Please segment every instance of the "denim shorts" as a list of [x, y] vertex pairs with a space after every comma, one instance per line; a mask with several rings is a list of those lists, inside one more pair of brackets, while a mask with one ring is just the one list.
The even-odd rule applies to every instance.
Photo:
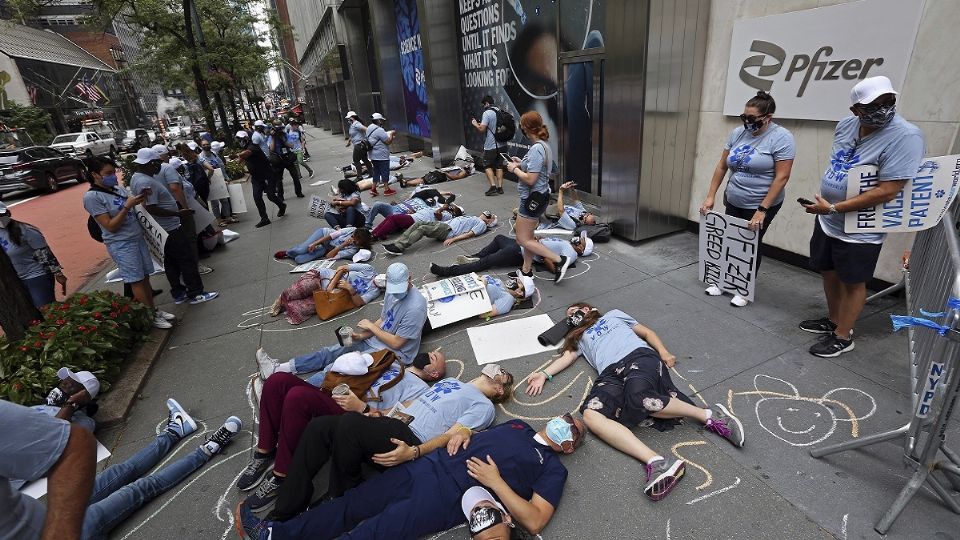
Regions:
[[133, 283], [141, 281], [153, 273], [154, 265], [149, 249], [144, 239], [140, 239], [117, 242], [113, 242], [106, 244], [107, 251], [119, 268], [121, 277], [124, 283]]

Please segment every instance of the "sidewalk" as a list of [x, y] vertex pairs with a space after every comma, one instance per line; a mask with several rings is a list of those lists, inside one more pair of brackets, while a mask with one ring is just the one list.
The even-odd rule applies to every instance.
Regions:
[[[816, 336], [798, 330], [797, 322], [826, 312], [818, 276], [767, 258], [758, 288], [758, 303], [745, 308], [731, 307], [727, 298], [706, 297], [696, 275], [697, 237], [686, 232], [635, 245], [619, 241], [597, 245], [596, 254], [581, 261], [560, 286], [540, 279], [541, 297], [534, 308], [509, 315], [513, 318], [547, 313], [556, 321], [569, 303], [584, 299], [605, 310], [621, 308], [657, 332], [678, 359], [675, 381], [698, 401], [729, 404], [745, 425], [748, 443], [742, 451], [689, 423], [667, 433], [639, 427], [637, 432], [654, 450], [688, 459], [687, 474], [669, 498], [654, 504], [642, 495], [643, 467], [593, 437], [565, 463], [570, 472], [563, 502], [542, 537], [546, 539], [607, 538], [878, 538], [872, 527], [906, 480], [898, 446], [889, 443], [816, 461], [807, 454], [813, 443], [841, 441], [902, 425], [910, 415], [905, 335], [892, 334], [888, 314], [903, 312], [902, 302], [888, 298], [868, 306], [857, 328], [857, 350], [833, 360], [818, 359], [805, 352]], [[254, 445], [257, 412], [247, 388], [257, 346], [282, 359], [334, 342], [334, 328], [343, 322], [311, 320], [296, 328], [264, 314], [280, 291], [296, 279], [287, 263], [273, 261], [271, 253], [294, 245], [324, 223], [306, 215], [307, 199], [286, 199], [291, 209], [269, 227], [253, 229], [257, 216], [247, 187], [249, 211], [234, 228], [242, 236], [204, 263], [216, 270], [203, 278], [207, 289], [221, 291], [218, 300], [196, 306], [173, 306], [167, 292], [159, 300], [182, 318], [124, 426], [97, 433], [118, 459], [129, 456], [155, 435], [165, 417], [164, 399], [175, 396], [211, 432], [230, 414], [241, 416], [245, 431], [228, 450], [182, 484], [127, 520], [112, 538], [226, 538], [233, 535], [231, 512], [241, 494], [232, 486]], [[507, 218], [517, 202], [513, 184], [506, 185], [507, 196], [485, 197], [486, 180], [479, 174], [445, 186], [471, 214], [489, 209], [502, 218], [497, 231], [447, 248], [425, 239], [400, 258], [422, 284], [431, 262], [447, 263], [486, 244], [494, 234], [510, 234]], [[518, 384], [514, 399], [499, 407], [497, 423], [516, 417], [540, 428], [546, 419], [577, 408], [596, 374], [582, 359], [547, 384], [543, 397], [529, 398]], [[889, 537], [955, 538], [957, 518], [924, 489], [895, 524]], [[465, 329], [483, 322], [474, 320], [443, 328], [424, 338], [423, 350], [442, 344], [451, 374], [469, 379], [480, 374]], [[328, 193], [329, 184], [311, 188], [311, 181], [340, 179], [333, 167], [351, 161], [341, 137], [308, 127], [315, 178], [304, 183], [305, 194]], [[502, 362], [519, 380], [548, 361], [549, 353]], [[345, 317], [350, 322], [378, 316], [379, 301]], [[428, 157], [402, 172], [410, 178], [433, 168]], [[172, 457], [182, 456], [202, 440], [198, 434], [178, 446]], [[392, 261], [377, 245], [374, 266], [382, 270]], [[454, 530], [441, 538], [467, 538], [464, 530]], [[161, 276], [154, 285], [169, 289]]]

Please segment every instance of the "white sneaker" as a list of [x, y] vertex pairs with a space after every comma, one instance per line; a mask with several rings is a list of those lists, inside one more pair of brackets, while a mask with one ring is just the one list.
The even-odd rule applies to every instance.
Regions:
[[748, 300], [744, 298], [738, 294], [735, 294], [731, 300], [730, 304], [737, 307], [744, 307], [748, 304]]
[[153, 324], [155, 328], [164, 329], [169, 329], [173, 327], [172, 323], [166, 320], [158, 314], [156, 314], [154, 319]]
[[275, 372], [280, 363], [279, 361], [268, 356], [268, 354], [261, 348], [256, 351], [257, 362], [262, 380], [266, 380], [271, 375]]
[[712, 285], [705, 289], [705, 294], [712, 296], [720, 296], [724, 293], [723, 292], [720, 288], [715, 285]]
[[162, 318], [167, 321], [171, 321], [172, 322], [176, 320], [176, 316], [174, 314], [157, 309], [155, 313], [157, 318]]
[[463, 255], [459, 255], [456, 259], [457, 264], [462, 265], [480, 261], [479, 257], [474, 257]]
[[201, 275], [205, 275], [209, 274], [213, 272], [213, 269], [204, 265], [200, 264], [198, 264], [198, 273]]

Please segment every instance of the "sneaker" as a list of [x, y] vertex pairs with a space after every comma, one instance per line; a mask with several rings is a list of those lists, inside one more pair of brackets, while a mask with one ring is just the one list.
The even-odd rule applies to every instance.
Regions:
[[807, 332], [819, 334], [831, 334], [836, 330], [837, 325], [827, 317], [819, 319], [804, 320], [799, 323], [799, 328]]
[[467, 264], [480, 261], [479, 257], [470, 256], [464, 255], [459, 255], [456, 259], [457, 264]]
[[497, 187], [497, 194], [504, 194], [504, 191], [502, 187]]
[[246, 499], [245, 504], [254, 512], [260, 511], [264, 509], [274, 502], [278, 495], [279, 489], [283, 483], [284, 479], [273, 474], [269, 474], [266, 479], [262, 482], [254, 493]]
[[831, 358], [839, 356], [844, 353], [853, 350], [855, 346], [853, 339], [842, 339], [834, 333], [831, 333], [819, 342], [810, 347], [809, 352], [816, 356], [824, 358]]
[[379, 192], [377, 191], [376, 187], [374, 187], [370, 189], [370, 193], [371, 197], [375, 197], [379, 196]]
[[207, 440], [201, 447], [210, 455], [214, 455], [220, 452], [239, 432], [242, 427], [242, 422], [237, 416], [230, 416], [220, 428], [210, 436]]
[[[308, 170], [308, 174], [309, 174], [308, 178], [312, 179], [313, 178], [315, 174], [314, 170], [310, 169], [312, 170]], [[306, 159], [305, 160], [306, 162]]]
[[431, 263], [430, 268], [430, 273], [436, 276], [443, 277], [447, 274], [446, 269], [435, 263]]
[[156, 315], [161, 318], [162, 318], [167, 321], [175, 321], [177, 317], [173, 314], [159, 309], [156, 310]]
[[255, 225], [255, 228], [261, 228], [263, 227], [271, 224], [271, 221], [268, 219], [264, 219], [260, 221]]
[[742, 424], [739, 419], [732, 415], [728, 409], [718, 402], [712, 409], [712, 416], [707, 421], [705, 425], [707, 430], [712, 432], [728, 440], [738, 448], [742, 448], [744, 445], [745, 438]]
[[521, 275], [528, 277], [533, 277], [533, 273], [532, 269], [529, 273], [524, 273], [521, 268], [516, 270], [508, 273], [508, 277], [512, 279], [516, 279]]
[[248, 491], [259, 485], [271, 470], [270, 466], [275, 457], [275, 453], [265, 454], [258, 452], [254, 452], [253, 456], [241, 473], [236, 483], [237, 488], [243, 491]]
[[748, 304], [748, 300], [740, 295], [736, 293], [731, 300], [730, 304], [736, 307], [744, 307]]
[[402, 188], [407, 188], [406, 183], [402, 173], [397, 173], [396, 176], [397, 181], [401, 187]]
[[715, 285], [711, 285], [704, 290], [705, 294], [712, 296], [720, 296], [724, 293], [719, 287]]
[[197, 429], [197, 425], [195, 421], [175, 399], [171, 398], [165, 401], [169, 411], [168, 416], [168, 420], [165, 431], [174, 435], [179, 439], [183, 439]]
[[568, 269], [572, 263], [571, 259], [565, 256], [561, 256], [561, 260], [557, 265], [557, 269], [555, 275], [554, 283], [560, 282], [564, 277]]
[[396, 194], [398, 192], [394, 189], [389, 187], [384, 191], [384, 196], [391, 196]]
[[185, 291], [184, 292], [176, 293], [172, 293], [173, 298], [176, 305], [177, 304], [178, 305], [183, 303], [188, 300], [188, 297]]
[[168, 329], [172, 328], [173, 324], [169, 321], [165, 319], [159, 314], [155, 314], [153, 324], [155, 328], [162, 329]]
[[206, 302], [214, 299], [218, 297], [219, 293], [217, 292], [204, 292], [197, 295], [190, 300], [190, 304], [194, 305]]
[[275, 372], [280, 363], [280, 361], [271, 357], [265, 352], [263, 348], [259, 348], [256, 353], [256, 362], [257, 362], [261, 378], [264, 381]]
[[212, 273], [214, 270], [211, 268], [201, 264], [198, 264], [198, 273], [201, 275], [206, 275]]
[[493, 186], [491, 186], [485, 193], [486, 196], [492, 196], [497, 195], [499, 194], [497, 188]]
[[669, 494], [679, 481], [685, 472], [685, 463], [682, 459], [671, 462], [668, 457], [646, 464], [646, 485], [643, 492], [653, 501], [658, 501], [664, 498]]
[[305, 195], [302, 193], [297, 193], [295, 194], [297, 198], [305, 198]]
[[384, 244], [383, 247], [386, 252], [391, 255], [402, 255], [403, 251], [401, 250], [393, 244]]
[[277, 213], [278, 218], [279, 217], [283, 217], [285, 214], [287, 207], [286, 203], [281, 203], [281, 204]]
[[287, 251], [283, 250], [279, 250], [281, 251], [275, 252], [274, 257], [276, 259], [286, 259], [287, 257]]
[[237, 531], [241, 538], [247, 537], [253, 540], [269, 540], [272, 533], [271, 527], [269, 521], [258, 518], [243, 500], [237, 506], [234, 517], [234, 519]]

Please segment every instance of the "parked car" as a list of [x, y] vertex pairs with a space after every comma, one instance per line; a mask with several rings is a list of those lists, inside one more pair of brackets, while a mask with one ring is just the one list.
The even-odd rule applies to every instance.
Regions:
[[97, 134], [93, 132], [79, 132], [57, 135], [49, 146], [68, 155], [82, 157], [91, 157], [101, 155], [108, 155], [115, 157], [117, 150], [114, 138], [102, 138]]
[[51, 192], [59, 190], [59, 183], [73, 180], [84, 181], [85, 166], [81, 160], [67, 155], [55, 149], [41, 146], [32, 146], [13, 150], [0, 150], [0, 193], [5, 193], [30, 189], [39, 189]]
[[119, 142], [118, 147], [120, 151], [131, 153], [135, 152], [141, 148], [152, 146], [152, 141], [146, 129], [139, 128], [125, 131]]

